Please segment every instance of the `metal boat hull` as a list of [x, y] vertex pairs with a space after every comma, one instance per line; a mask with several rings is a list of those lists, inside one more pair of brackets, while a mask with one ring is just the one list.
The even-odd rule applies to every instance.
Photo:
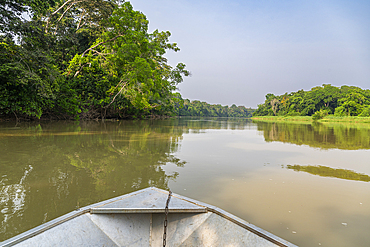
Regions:
[[[164, 210], [169, 192], [152, 187], [82, 208], [51, 221], [1, 243], [0, 246], [163, 246], [163, 232]], [[167, 246], [272, 246], [296, 246], [241, 219], [218, 208], [173, 193], [169, 206], [167, 234]]]

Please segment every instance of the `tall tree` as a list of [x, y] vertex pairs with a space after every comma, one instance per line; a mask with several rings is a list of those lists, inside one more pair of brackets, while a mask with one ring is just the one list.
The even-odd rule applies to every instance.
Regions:
[[[152, 33], [148, 33], [148, 22], [144, 14], [138, 11], [134, 11], [130, 3], [126, 2], [114, 11], [112, 15], [107, 21], [105, 30], [92, 46], [87, 49], [81, 54], [76, 55], [69, 65], [68, 72], [69, 76], [78, 79], [83, 79], [85, 77], [91, 78], [96, 71], [100, 71], [100, 77], [96, 78], [95, 87], [103, 80], [108, 79], [106, 96], [99, 99], [100, 106], [106, 108], [113, 106], [120, 108], [126, 106], [123, 104], [128, 102], [134, 107], [141, 111], [148, 112], [153, 109], [161, 110], [170, 104], [175, 95], [171, 92], [176, 89], [176, 85], [182, 81], [182, 76], [188, 76], [189, 72], [185, 69], [185, 65], [181, 63], [174, 68], [167, 64], [167, 59], [163, 56], [168, 49], [178, 51], [179, 49], [175, 43], [168, 43], [170, 32], [160, 32], [156, 30]], [[118, 98], [121, 98], [121, 102], [117, 102]]]
[[[0, 6], [0, 43], [0, 65], [2, 84], [0, 88], [4, 93], [0, 97], [0, 115], [12, 114], [16, 116], [20, 114], [38, 118], [43, 114], [70, 116], [93, 117], [110, 116], [118, 117], [154, 114], [172, 114], [175, 108], [181, 106], [182, 100], [180, 95], [174, 92], [178, 84], [189, 74], [182, 62], [172, 68], [164, 56], [167, 50], [180, 50], [175, 43], [169, 43], [170, 31], [148, 33], [148, 21], [143, 13], [134, 11], [130, 3], [117, 0], [21, 0], [12, 1], [3, 0]], [[26, 13], [30, 18], [22, 18], [22, 14]]]

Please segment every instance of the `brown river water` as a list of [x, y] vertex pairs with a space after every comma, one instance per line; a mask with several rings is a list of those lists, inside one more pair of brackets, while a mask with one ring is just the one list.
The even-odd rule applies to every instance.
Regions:
[[208, 119], [183, 118], [179, 119], [92, 122], [62, 122], [0, 123], [0, 242], [80, 207], [151, 186], [168, 190], [221, 208], [280, 237], [300, 246], [370, 246], [370, 125], [314, 124], [254, 122], [248, 119]]

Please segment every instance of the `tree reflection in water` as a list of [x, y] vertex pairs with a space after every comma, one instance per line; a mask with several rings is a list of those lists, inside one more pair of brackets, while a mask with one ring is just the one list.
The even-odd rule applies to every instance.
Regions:
[[266, 142], [273, 142], [275, 141], [300, 145], [306, 145], [317, 148], [326, 149], [359, 150], [357, 149], [370, 149], [370, 125], [360, 125], [350, 124], [346, 125], [342, 124], [330, 124], [312, 123], [314, 124], [307, 123], [303, 124], [301, 123], [297, 124], [293, 122], [270, 122], [254, 121], [257, 125], [258, 130], [262, 131]]
[[162, 165], [171, 164], [181, 167], [187, 163], [172, 155], [178, 150], [184, 129], [175, 127], [174, 120], [170, 120], [165, 123], [146, 121], [99, 122], [30, 124], [19, 129], [13, 128], [4, 128], [0, 130], [0, 159], [0, 173], [0, 242], [33, 227], [80, 207], [129, 192], [150, 186], [154, 186], [164, 189], [168, 189], [168, 182], [172, 179], [176, 179], [179, 173], [167, 174], [162, 170]]
[[178, 167], [182, 167], [187, 163], [173, 155], [178, 151], [184, 133], [201, 133], [206, 129], [243, 129], [250, 120], [242, 119], [199, 119], [194, 121], [183, 119], [93, 122], [58, 122], [24, 123], [19, 124], [5, 123], [0, 124], [0, 212], [0, 242], [36, 226], [80, 207], [120, 195], [151, 186], [167, 189], [169, 181], [177, 179], [178, 173], [166, 174], [162, 167], [168, 164], [172, 164]]
[[308, 165], [304, 166], [298, 165], [287, 165], [286, 168], [289, 169], [299, 172], [301, 172], [300, 171], [309, 173], [315, 175], [326, 177], [331, 177], [349, 180], [368, 182], [370, 181], [370, 176], [352, 171], [353, 170], [339, 169], [332, 168], [325, 166], [312, 166]]
[[[168, 189], [168, 184], [173, 189], [188, 183], [193, 183], [195, 189], [186, 189], [189, 194], [199, 190], [199, 195], [207, 196], [211, 193], [209, 188], [218, 189], [215, 182], [220, 177], [226, 177], [228, 182], [218, 184], [223, 186], [232, 183], [226, 197], [238, 188], [259, 187], [258, 193], [245, 196], [245, 201], [236, 206], [240, 207], [242, 214], [247, 215], [253, 211], [246, 212], [245, 205], [253, 205], [250, 200], [256, 198], [268, 205], [277, 205], [281, 197], [274, 202], [272, 197], [264, 197], [272, 190], [261, 178], [269, 178], [278, 179], [282, 170], [279, 164], [289, 159], [290, 164], [325, 164], [322, 158], [306, 160], [307, 156], [291, 157], [302, 149], [295, 147], [293, 152], [279, 152], [282, 145], [266, 145], [257, 132], [257, 128], [267, 142], [284, 142], [300, 145], [306, 145], [321, 149], [369, 149], [370, 128], [356, 125], [342, 126], [283, 123], [253, 123], [245, 119], [180, 119], [134, 121], [86, 122], [24, 123], [16, 126], [0, 123], [0, 241], [4, 240], [54, 218], [86, 205], [150, 186]], [[316, 175], [361, 181], [344, 184], [360, 186], [367, 185], [370, 176], [354, 172], [359, 167], [367, 167], [363, 158], [360, 166], [340, 166], [350, 170], [344, 170], [321, 166], [291, 165], [288, 169], [307, 172]], [[262, 220], [265, 214], [261, 210], [260, 202], [257, 202], [252, 216], [260, 214]], [[245, 173], [249, 174], [240, 178], [242, 183], [236, 186], [233, 178]], [[294, 179], [304, 174], [285, 170], [285, 174], [293, 175]], [[276, 165], [261, 166], [276, 157]], [[221, 197], [215, 200], [215, 205], [222, 205], [225, 198]], [[320, 195], [312, 198], [319, 198], [313, 205], [323, 205]], [[286, 190], [287, 182], [280, 187], [283, 195]], [[358, 235], [358, 229], [366, 229], [366, 224], [353, 230]], [[306, 222], [292, 218], [288, 223]], [[308, 148], [304, 148], [310, 154], [317, 152]], [[366, 158], [366, 151], [358, 151]], [[186, 136], [183, 143], [182, 138], [187, 133], [193, 134]], [[295, 145], [285, 145], [286, 150]], [[178, 157], [185, 157], [190, 164]], [[204, 171], [200, 176], [196, 176], [199, 171]], [[174, 168], [184, 166], [186, 170]], [[337, 191], [330, 187], [326, 191]], [[308, 238], [302, 237], [303, 244]], [[208, 131], [222, 129], [228, 131]], [[301, 188], [306, 188], [309, 180]], [[234, 204], [227, 209], [233, 210]], [[343, 151], [334, 151], [344, 155]], [[321, 225], [326, 230], [328, 225]], [[238, 192], [234, 199], [240, 197]], [[353, 212], [345, 207], [348, 213]], [[287, 198], [292, 193], [286, 193]], [[298, 189], [298, 196], [302, 192]]]

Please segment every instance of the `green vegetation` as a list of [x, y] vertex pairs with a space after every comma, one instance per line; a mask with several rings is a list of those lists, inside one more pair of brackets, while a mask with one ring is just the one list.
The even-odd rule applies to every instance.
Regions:
[[209, 104], [205, 102], [201, 102], [196, 100], [192, 101], [186, 99], [183, 101], [183, 105], [179, 106], [176, 111], [178, 116], [189, 116], [212, 117], [251, 117], [254, 109], [243, 107], [245, 106], [236, 106], [234, 103], [231, 107], [219, 105], [221, 104], [213, 105]]
[[264, 103], [259, 105], [257, 110], [253, 114], [253, 116], [312, 116], [313, 121], [327, 118], [327, 116], [342, 117], [358, 116], [359, 117], [370, 117], [370, 89], [365, 90], [354, 86], [348, 86], [336, 87], [329, 84], [323, 84], [323, 86], [314, 87], [309, 91], [300, 90], [296, 92], [286, 93], [284, 95], [276, 96], [270, 93], [266, 95], [266, 99]]
[[341, 117], [329, 115], [320, 120], [320, 122], [324, 122], [322, 123], [329, 122], [338, 122], [355, 123], [370, 123], [370, 117], [359, 117], [353, 116], [345, 117]]
[[[174, 115], [174, 108], [182, 102], [181, 95], [174, 92], [178, 84], [183, 81], [183, 77], [190, 75], [182, 62], [172, 68], [164, 56], [167, 50], [180, 51], [176, 43], [169, 43], [170, 31], [156, 31], [148, 33], [148, 21], [143, 13], [133, 10], [131, 3], [117, 0], [89, 0], [85, 1], [69, 0], [58, 1], [22, 0], [11, 1], [5, 0], [0, 3], [0, 117], [9, 117], [38, 119], [42, 117], [63, 119], [78, 118], [82, 119], [140, 117], [151, 115]], [[23, 19], [22, 14], [28, 12], [31, 20]]]
[[302, 123], [303, 122], [308, 123], [312, 122], [312, 117], [308, 116], [253, 116], [252, 119], [257, 122], [258, 121], [277, 122], [279, 122], [284, 121], [282, 122], [289, 121]]
[[298, 172], [303, 171], [311, 174], [316, 175], [327, 177], [331, 177], [349, 180], [368, 182], [370, 181], [370, 176], [352, 171], [351, 170], [341, 169], [337, 169], [324, 166], [314, 166], [306, 165], [308, 166], [294, 165], [287, 165], [287, 169], [291, 169]]
[[298, 123], [310, 123], [314, 121], [327, 124], [328, 123], [332, 123], [336, 122], [341, 123], [356, 124], [361, 123], [366, 124], [370, 123], [370, 117], [359, 117], [357, 116], [341, 117], [330, 115], [328, 115], [320, 119], [316, 120], [313, 119], [313, 116], [256, 116], [252, 117], [253, 120], [257, 122], [257, 121], [274, 122], [284, 122], [288, 121]]

